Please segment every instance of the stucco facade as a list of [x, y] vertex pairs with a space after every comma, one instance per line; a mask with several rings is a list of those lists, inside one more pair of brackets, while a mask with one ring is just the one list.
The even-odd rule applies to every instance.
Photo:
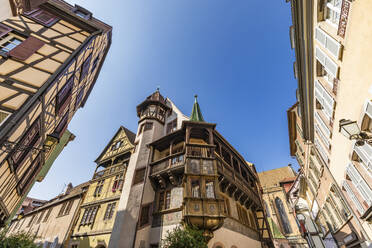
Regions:
[[73, 188], [69, 185], [64, 193], [48, 201], [41, 206], [26, 214], [22, 217], [12, 222], [9, 228], [7, 235], [19, 233], [27, 233], [36, 237], [35, 243], [41, 245], [41, 247], [51, 247], [56, 248], [65, 247], [66, 242], [68, 239], [72, 224], [77, 216], [80, 205], [88, 186], [88, 183], [84, 183]]
[[301, 175], [298, 179], [299, 183], [300, 198], [308, 205], [313, 222], [317, 222], [317, 230], [323, 238], [324, 246], [355, 247], [366, 247], [371, 245], [372, 233], [370, 222], [372, 187], [372, 179], [369, 162], [372, 158], [371, 147], [368, 143], [357, 144], [355, 138], [349, 139], [340, 132], [339, 124], [342, 119], [356, 121], [361, 131], [370, 132], [371, 108], [371, 79], [372, 32], [368, 31], [372, 21], [371, 15], [372, 5], [371, 1], [291, 1], [294, 26], [291, 29], [291, 42], [296, 51], [295, 75], [298, 80], [297, 103], [288, 110], [289, 131], [291, 155], [296, 157], [301, 167]]

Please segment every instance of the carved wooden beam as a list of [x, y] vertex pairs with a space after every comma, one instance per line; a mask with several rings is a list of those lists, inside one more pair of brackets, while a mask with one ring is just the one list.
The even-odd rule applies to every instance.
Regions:
[[160, 175], [157, 175], [157, 179], [159, 184], [162, 189], [164, 189], [166, 187], [166, 183], [164, 178]]

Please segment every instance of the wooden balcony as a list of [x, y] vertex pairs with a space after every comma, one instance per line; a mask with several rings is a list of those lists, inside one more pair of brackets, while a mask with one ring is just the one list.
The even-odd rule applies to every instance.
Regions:
[[96, 172], [93, 176], [92, 180], [94, 180], [109, 176], [113, 174], [124, 170], [126, 166], [123, 164], [119, 164], [107, 168], [101, 171]]
[[212, 145], [193, 144], [186, 144], [186, 153], [187, 157], [204, 158], [208, 158], [213, 159], [214, 157], [214, 146]]

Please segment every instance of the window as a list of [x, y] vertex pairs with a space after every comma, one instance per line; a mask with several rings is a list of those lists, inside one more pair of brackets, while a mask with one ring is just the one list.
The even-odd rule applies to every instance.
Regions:
[[67, 81], [62, 87], [57, 94], [56, 99], [56, 114], [60, 116], [60, 115], [64, 114], [64, 111], [69, 104], [71, 99], [71, 95], [74, 83], [74, 75], [71, 75], [69, 79]]
[[92, 54], [90, 54], [85, 60], [82, 65], [81, 68], [80, 77], [80, 81], [84, 80], [84, 79], [88, 73], [89, 69], [92, 56]]
[[318, 139], [315, 136], [314, 141], [315, 147], [316, 147], [321, 156], [325, 163], [328, 163], [329, 162], [329, 158], [327, 153], [326, 151], [320, 143]]
[[339, 43], [325, 32], [321, 29], [318, 27], [316, 27], [315, 30], [315, 38], [329, 53], [333, 55], [336, 60], [339, 58], [341, 47], [340, 43]]
[[337, 78], [338, 69], [338, 65], [330, 58], [329, 58], [327, 54], [322, 51], [317, 45], [315, 51], [315, 56], [318, 61], [333, 78]]
[[215, 198], [214, 187], [214, 182], [212, 181], [206, 181], [206, 197], [209, 198]]
[[108, 220], [112, 218], [113, 215], [115, 210], [116, 202], [112, 203], [111, 203], [107, 205], [106, 211], [104, 216], [104, 220]]
[[200, 196], [200, 184], [199, 180], [195, 179], [191, 181], [191, 191], [192, 197], [197, 198], [201, 197]]
[[60, 18], [58, 18], [49, 12], [45, 10], [41, 9], [37, 9], [27, 12], [25, 12], [24, 15], [28, 17], [45, 26], [49, 27], [56, 23], [59, 19]]
[[138, 184], [144, 182], [144, 180], [146, 168], [140, 168], [142, 169], [137, 169], [135, 172], [135, 173], [133, 181], [133, 185]]
[[146, 122], [144, 125], [144, 131], [151, 130], [153, 126], [153, 123], [151, 122]]
[[86, 209], [85, 210], [85, 211], [81, 220], [81, 221], [80, 225], [91, 224], [93, 224], [98, 210], [99, 206], [92, 206], [94, 207], [90, 207]]
[[325, 12], [324, 16], [326, 21], [332, 25], [338, 28], [340, 16], [341, 10], [342, 0], [327, 0], [326, 4], [325, 5]]
[[124, 180], [123, 179], [123, 174], [119, 174], [121, 175], [116, 175], [114, 181], [112, 189], [112, 192], [117, 192], [115, 191], [119, 189], [120, 190], [122, 189]]
[[267, 217], [271, 217], [268, 205], [266, 201], [262, 202], [264, 203], [264, 205], [266, 212]]
[[167, 124], [166, 134], [168, 134], [177, 130], [177, 118], [171, 121]]
[[0, 111], [0, 126], [5, 122], [10, 115], [11, 114], [5, 111], [1, 110]]
[[70, 200], [67, 205], [63, 214], [66, 215], [68, 215], [71, 209], [72, 205], [74, 201], [72, 200]]
[[347, 182], [344, 180], [342, 185], [345, 190], [347, 194], [354, 204], [354, 205], [359, 212], [360, 215], [363, 215], [365, 211], [362, 205]]
[[149, 224], [150, 220], [150, 204], [146, 205], [143, 205], [141, 208], [141, 210], [139, 222], [139, 226], [141, 227], [145, 225]]
[[18, 38], [14, 37], [9, 38], [6, 42], [2, 43], [0, 47], [2, 52], [6, 53], [10, 52], [12, 50], [17, 46], [23, 42]]
[[329, 121], [333, 118], [334, 106], [335, 102], [333, 98], [327, 91], [319, 82], [318, 80], [315, 80], [314, 86], [315, 84], [315, 89], [314, 91], [316, 99], [320, 104], [322, 108], [322, 111]]
[[67, 202], [64, 202], [62, 205], [58, 214], [58, 217], [62, 216], [64, 214], [64, 210], [66, 206]]
[[82, 87], [76, 97], [75, 106], [74, 110], [75, 109], [76, 110], [80, 103], [83, 97], [84, 93], [84, 91], [85, 87]]
[[165, 210], [170, 208], [171, 196], [171, 190], [167, 190], [159, 193], [158, 204], [157, 203], [158, 211], [160, 211]]
[[122, 146], [123, 142], [122, 141], [118, 141], [111, 146], [111, 150], [113, 150], [113, 151], [118, 149]]
[[287, 215], [287, 214], [284, 207], [283, 203], [280, 198], [276, 197], [275, 199], [275, 203], [277, 210], [279, 214], [279, 218], [280, 220], [285, 233], [288, 234], [292, 233], [292, 232]]
[[100, 196], [100, 195], [102, 191], [103, 185], [105, 180], [99, 180], [97, 183], [94, 194], [94, 197]]
[[181, 155], [176, 156], [171, 159], [171, 165], [175, 165], [183, 162], [184, 156], [183, 154]]
[[231, 212], [229, 198], [225, 196], [223, 196], [224, 200], [224, 211], [227, 216], [231, 216]]
[[44, 220], [42, 221], [45, 222], [48, 220], [48, 219], [52, 211], [52, 208], [50, 208], [45, 216]]
[[372, 191], [371, 189], [360, 174], [352, 163], [349, 163], [346, 169], [346, 173], [347, 175], [351, 180], [353, 184], [359, 193], [369, 206], [371, 206], [372, 202]]

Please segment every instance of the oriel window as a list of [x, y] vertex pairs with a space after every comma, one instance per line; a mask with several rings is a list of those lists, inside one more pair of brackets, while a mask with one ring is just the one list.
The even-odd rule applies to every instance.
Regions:
[[206, 197], [209, 198], [215, 198], [214, 186], [214, 182], [212, 181], [208, 181], [210, 180], [206, 181]]
[[191, 191], [192, 197], [199, 198], [200, 196], [200, 181], [198, 180], [192, 180], [191, 183]]

